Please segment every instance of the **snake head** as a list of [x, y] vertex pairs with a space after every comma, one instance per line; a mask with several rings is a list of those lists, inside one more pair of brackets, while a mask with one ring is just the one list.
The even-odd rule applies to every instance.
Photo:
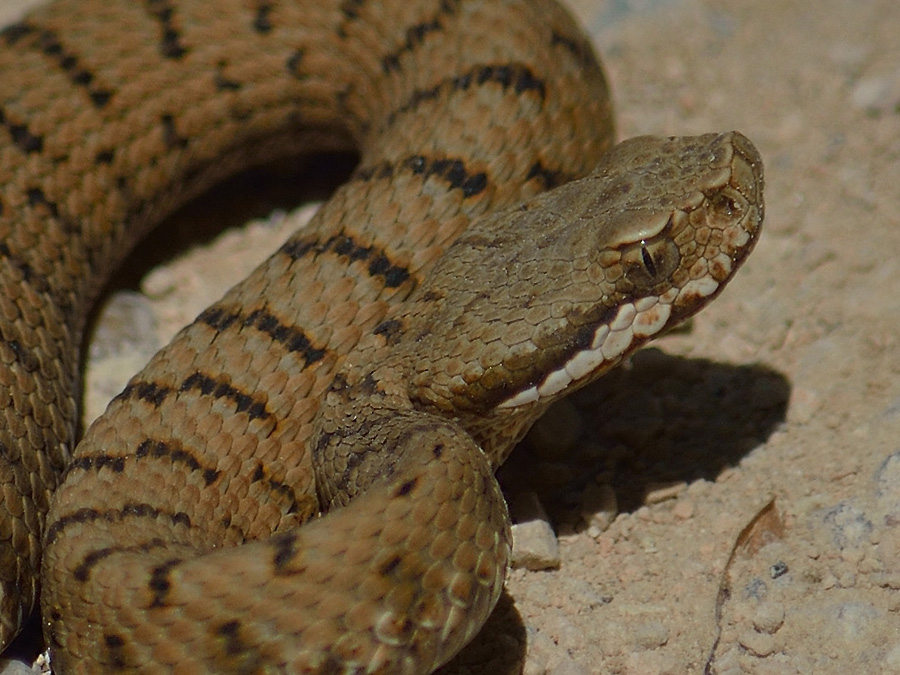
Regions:
[[635, 138], [614, 147], [590, 176], [549, 191], [509, 211], [484, 218], [451, 247], [406, 308], [410, 322], [402, 352], [409, 365], [409, 390], [413, 401], [449, 412], [482, 414], [545, 406], [556, 398], [595, 379], [639, 347], [702, 308], [723, 289], [753, 247], [763, 221], [763, 181], [761, 157], [748, 139], [736, 132], [687, 138]]

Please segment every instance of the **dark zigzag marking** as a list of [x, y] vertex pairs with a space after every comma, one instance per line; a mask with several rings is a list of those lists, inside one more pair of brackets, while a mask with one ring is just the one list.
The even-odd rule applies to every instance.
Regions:
[[273, 28], [270, 16], [273, 9], [273, 2], [261, 1], [257, 7], [255, 16], [252, 24], [253, 30], [260, 34], [267, 34], [271, 32]]
[[144, 402], [158, 409], [171, 394], [193, 391], [198, 391], [203, 395], [218, 398], [230, 399], [236, 406], [236, 413], [247, 413], [250, 419], [270, 419], [273, 415], [266, 409], [266, 402], [243, 392], [236, 387], [222, 379], [217, 379], [197, 371], [185, 378], [177, 389], [169, 386], [147, 381], [130, 382], [121, 393], [114, 398], [118, 401], [124, 401], [130, 399]]
[[122, 473], [127, 463], [147, 458], [156, 459], [168, 458], [173, 464], [179, 464], [185, 467], [190, 471], [201, 475], [205, 486], [210, 486], [217, 480], [221, 472], [217, 469], [205, 466], [188, 450], [179, 442], [175, 440], [164, 441], [156, 439], [146, 438], [138, 446], [134, 454], [124, 455], [113, 455], [103, 452], [82, 455], [73, 460], [64, 472], [61, 482], [76, 470], [98, 472], [106, 468], [116, 473]]
[[393, 263], [381, 248], [374, 246], [364, 246], [355, 241], [352, 237], [344, 233], [338, 233], [323, 242], [318, 240], [316, 236], [292, 238], [279, 249], [279, 253], [283, 254], [295, 261], [308, 255], [318, 255], [329, 253], [347, 257], [351, 263], [356, 262], [366, 263], [367, 273], [373, 277], [381, 277], [386, 288], [397, 288], [409, 279], [411, 274], [407, 268]]
[[156, 566], [152, 571], [150, 580], [148, 582], [148, 589], [154, 596], [149, 607], [161, 607], [166, 606], [166, 597], [171, 587], [171, 583], [169, 579], [171, 572], [182, 560], [178, 558], [173, 558], [160, 565]]
[[302, 329], [282, 323], [278, 317], [261, 308], [252, 311], [243, 321], [244, 327], [253, 327], [269, 335], [272, 339], [281, 344], [292, 353], [298, 353], [302, 355], [305, 367], [322, 360], [327, 352], [326, 348], [315, 348]]
[[222, 308], [214, 305], [206, 309], [197, 317], [197, 321], [205, 324], [220, 332], [228, 329], [240, 320], [241, 315], [241, 311], [229, 312]]
[[98, 472], [103, 469], [107, 468], [113, 472], [119, 474], [124, 471], [126, 462], [126, 457], [102, 453], [94, 455], [87, 455], [81, 456], [76, 459], [67, 466], [61, 478], [60, 482], [62, 482], [72, 473], [77, 470], [84, 471], [93, 471]]
[[306, 51], [302, 46], [293, 51], [286, 61], [285, 64], [287, 71], [291, 76], [299, 80], [305, 79], [306, 75], [301, 71], [301, 66], [306, 56]]
[[273, 549], [273, 556], [272, 560], [273, 568], [273, 573], [277, 576], [285, 576], [295, 574], [301, 574], [304, 570], [297, 570], [289, 573], [286, 568], [294, 559], [298, 551], [297, 542], [299, 535], [296, 531], [277, 534], [269, 539], [269, 544]]
[[126, 641], [122, 636], [115, 633], [103, 633], [103, 642], [106, 654], [104, 662], [109, 664], [110, 667], [117, 671], [122, 671], [126, 670], [128, 666], [128, 662], [124, 652]]
[[314, 346], [301, 328], [282, 323], [278, 318], [262, 308], [254, 310], [248, 315], [244, 317], [241, 310], [230, 312], [221, 307], [213, 306], [202, 312], [198, 317], [197, 321], [205, 324], [221, 332], [238, 322], [245, 327], [250, 327], [267, 334], [291, 353], [299, 354], [304, 361], [305, 368], [323, 359], [327, 353], [326, 349]]
[[571, 36], [566, 35], [554, 29], [551, 35], [551, 46], [559, 46], [565, 49], [571, 53], [579, 63], [585, 66], [590, 70], [596, 69], [597, 59], [594, 53], [593, 47], [589, 40], [582, 34]]
[[179, 442], [174, 440], [164, 441], [149, 438], [142, 441], [138, 446], [134, 456], [138, 460], [146, 458], [159, 459], [167, 458], [173, 463], [182, 464], [190, 470], [201, 473], [206, 486], [210, 485], [216, 481], [221, 473], [219, 470], [203, 466], [195, 456]]
[[76, 235], [81, 233], [81, 229], [79, 225], [72, 221], [61, 216], [59, 207], [56, 202], [49, 199], [41, 187], [33, 187], [26, 190], [26, 195], [29, 206], [37, 210], [40, 216], [40, 209], [44, 210], [46, 214], [53, 218], [65, 233]]
[[72, 84], [86, 91], [90, 100], [97, 109], [103, 108], [109, 101], [113, 94], [111, 90], [96, 86], [94, 74], [79, 63], [78, 56], [65, 48], [59, 35], [53, 30], [40, 28], [28, 22], [23, 22], [2, 33], [9, 46], [14, 46], [18, 49], [27, 48], [38, 49], [65, 73]]
[[30, 132], [25, 124], [18, 124], [9, 119], [8, 115], [1, 106], [0, 109], [0, 127], [6, 128], [14, 145], [20, 149], [23, 153], [28, 154], [40, 153], [43, 149], [44, 141], [43, 136], [35, 135]]
[[426, 180], [430, 177], [436, 177], [447, 182], [450, 189], [458, 189], [462, 191], [465, 198], [473, 197], [483, 192], [489, 186], [486, 172], [469, 173], [464, 161], [458, 158], [428, 157], [421, 155], [412, 155], [396, 163], [385, 161], [374, 166], [357, 169], [350, 180], [364, 181], [377, 180], [389, 180], [400, 171], [407, 171]]
[[265, 484], [269, 492], [277, 494], [287, 499], [290, 503], [286, 513], [296, 513], [298, 509], [298, 503], [296, 495], [292, 487], [280, 480], [271, 477], [264, 464], [260, 462], [257, 466], [252, 477], [251, 482], [261, 482]]
[[0, 39], [9, 46], [14, 46], [20, 40], [27, 36], [35, 30], [28, 22], [22, 20], [22, 22], [11, 24], [0, 30]]
[[401, 71], [401, 58], [415, 51], [423, 44], [429, 35], [440, 32], [444, 29], [444, 20], [456, 13], [460, 3], [460, 0], [442, 0], [439, 12], [430, 18], [410, 26], [405, 31], [405, 39], [402, 45], [393, 52], [383, 56], [381, 60], [383, 73], [388, 74]]
[[[98, 472], [105, 467], [119, 473], [124, 471], [125, 465], [147, 459], [154, 460], [167, 460], [174, 464], [178, 464], [201, 476], [207, 488], [218, 480], [221, 474], [220, 470], [203, 465], [192, 453], [176, 440], [165, 441], [148, 438], [141, 441], [133, 455], [115, 456], [103, 452], [79, 457], [73, 461], [64, 473], [63, 480], [76, 470]], [[281, 502], [288, 503], [286, 513], [297, 513], [299, 506], [297, 496], [293, 488], [286, 483], [271, 476], [263, 463], [258, 463], [251, 482], [260, 482], [265, 485], [267, 491]], [[182, 514], [187, 519], [187, 514]]]
[[178, 391], [183, 392], [198, 390], [205, 396], [229, 399], [235, 403], [237, 413], [246, 412], [251, 420], [258, 419], [271, 419], [271, 413], [266, 410], [266, 402], [258, 399], [249, 394], [245, 393], [224, 380], [211, 377], [200, 372], [195, 372], [185, 379]]
[[73, 576], [80, 582], [86, 582], [89, 580], [92, 568], [107, 558], [120, 553], [146, 553], [155, 548], [161, 548], [167, 545], [161, 538], [155, 538], [147, 542], [141, 544], [126, 546], [111, 546], [93, 550], [84, 556], [73, 572]]
[[120, 394], [117, 395], [114, 400], [123, 401], [130, 399], [138, 400], [147, 403], [157, 409], [171, 393], [176, 390], [171, 387], [153, 382], [141, 381], [129, 383]]
[[528, 92], [536, 94], [542, 105], [546, 97], [547, 85], [543, 80], [537, 77], [528, 65], [519, 63], [491, 64], [474, 66], [461, 75], [445, 78], [433, 86], [426, 89], [418, 89], [412, 92], [406, 102], [390, 113], [387, 119], [387, 125], [390, 126], [398, 116], [414, 110], [423, 102], [438, 99], [442, 94], [468, 91], [473, 87], [480, 87], [486, 84], [498, 84], [505, 90], [512, 90], [518, 95]]
[[48, 199], [42, 188], [36, 187], [27, 190], [26, 192], [29, 205], [35, 208], [44, 207], [51, 216], [55, 219], [59, 219], [59, 209], [55, 202]]
[[109, 148], [111, 149], [99, 150], [95, 156], [95, 160], [98, 164], [102, 164], [111, 165], [115, 157], [115, 148]]
[[172, 60], [180, 60], [188, 51], [186, 47], [181, 44], [181, 34], [174, 19], [175, 9], [169, 0], [145, 0], [147, 12], [159, 23], [161, 31], [159, 49], [163, 57]]
[[169, 519], [173, 525], [184, 525], [188, 527], [192, 527], [189, 516], [182, 511], [174, 512], [165, 511], [146, 503], [128, 502], [118, 509], [112, 509], [100, 510], [92, 508], [83, 508], [56, 520], [47, 530], [44, 546], [50, 546], [60, 534], [67, 528], [73, 525], [102, 521], [113, 523], [120, 522], [128, 518], [149, 518], [153, 519], [161, 517]]
[[532, 166], [526, 176], [526, 180], [536, 179], [540, 180], [544, 188], [548, 190], [574, 180], [575, 176], [569, 173], [545, 167], [539, 159]]
[[238, 619], [233, 619], [215, 627], [213, 631], [217, 636], [224, 639], [226, 652], [230, 656], [241, 654], [251, 649], [250, 647], [240, 636], [241, 623]]

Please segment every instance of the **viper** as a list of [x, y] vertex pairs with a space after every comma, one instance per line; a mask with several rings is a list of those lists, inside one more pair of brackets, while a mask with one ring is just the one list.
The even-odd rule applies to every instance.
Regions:
[[[56, 672], [209, 672], [428, 673], [447, 661], [480, 629], [500, 594], [510, 554], [510, 520], [493, 472], [548, 404], [600, 376], [644, 344], [707, 305], [732, 277], [755, 243], [763, 220], [762, 160], [751, 142], [736, 132], [681, 138], [637, 138], [615, 145], [609, 89], [590, 43], [566, 12], [547, 0], [220, 0], [55, 0], [0, 32], [0, 612], [0, 640], [8, 643], [40, 598], [44, 631]], [[78, 441], [79, 350], [90, 307], [107, 279], [149, 229], [180, 205], [230, 174], [280, 156], [351, 149], [359, 164], [308, 225], [280, 244], [268, 260], [182, 331], [133, 379]]]

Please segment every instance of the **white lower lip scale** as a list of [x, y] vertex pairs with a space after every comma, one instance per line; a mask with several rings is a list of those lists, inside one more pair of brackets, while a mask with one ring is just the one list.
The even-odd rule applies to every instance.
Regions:
[[[612, 361], [625, 352], [635, 339], [647, 338], [659, 333], [667, 323], [671, 315], [671, 302], [676, 295], [675, 289], [660, 297], [648, 297], [621, 306], [612, 321], [599, 327], [596, 331], [590, 348], [578, 351], [561, 367], [548, 374], [539, 384], [522, 391], [500, 404], [498, 408], [512, 408], [535, 402], [558, 393], [574, 382], [585, 377], [602, 365], [604, 361]], [[719, 284], [701, 284], [693, 282], [686, 287], [696, 292], [712, 293]]]

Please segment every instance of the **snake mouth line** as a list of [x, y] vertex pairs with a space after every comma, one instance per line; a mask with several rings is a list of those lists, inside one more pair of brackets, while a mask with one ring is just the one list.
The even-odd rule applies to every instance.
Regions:
[[539, 382], [523, 390], [497, 405], [497, 409], [511, 409], [555, 397], [565, 390], [576, 388], [595, 378], [619, 363], [623, 357], [662, 332], [669, 326], [680, 323], [699, 310], [704, 304], [700, 300], [710, 300], [719, 293], [725, 284], [718, 282], [710, 275], [689, 282], [682, 288], [673, 287], [660, 296], [648, 296], [620, 305], [612, 321], [600, 325], [595, 331], [589, 347], [575, 352], [559, 367], [541, 378]]
[[673, 288], [661, 297], [649, 296], [621, 305], [612, 321], [600, 325], [595, 331], [589, 348], [580, 350], [569, 357], [563, 365], [544, 376], [540, 382], [521, 391], [497, 406], [501, 409], [515, 408], [555, 396], [572, 385], [599, 374], [616, 364], [630, 348], [649, 339], [660, 332], [669, 322], [672, 314], [672, 305], [677, 296], [678, 290]]

